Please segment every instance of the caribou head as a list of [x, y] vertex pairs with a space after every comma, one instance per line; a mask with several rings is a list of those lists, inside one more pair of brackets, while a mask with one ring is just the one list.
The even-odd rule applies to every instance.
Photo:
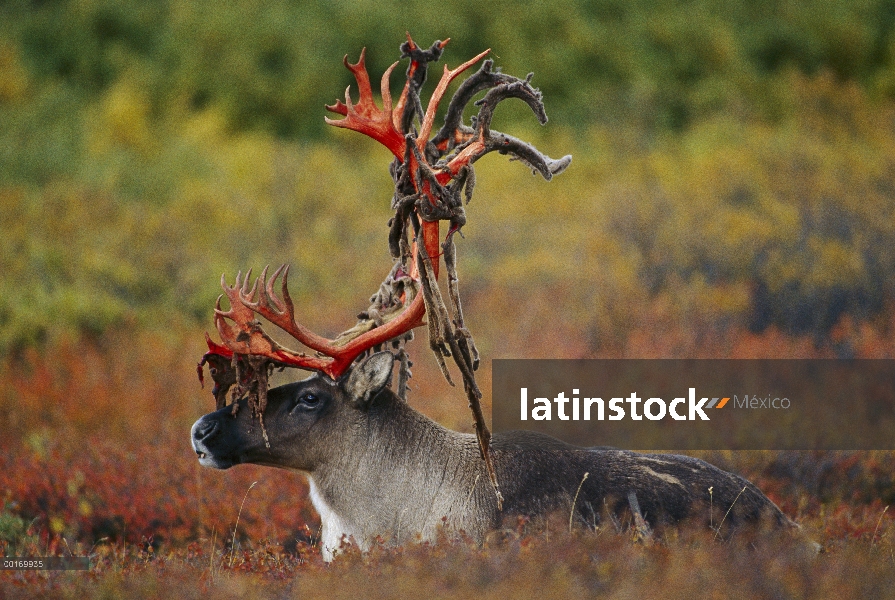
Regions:
[[302, 381], [276, 387], [268, 392], [264, 415], [267, 427], [262, 429], [248, 406], [248, 398], [237, 400], [232, 407], [224, 407], [199, 419], [192, 428], [192, 444], [202, 466], [225, 470], [237, 464], [254, 464], [284, 468], [311, 474], [319, 471], [322, 465], [337, 464], [346, 458], [346, 451], [351, 452], [352, 445], [346, 442], [346, 431], [359, 430], [367, 419], [370, 406], [391, 379], [394, 358], [390, 352], [382, 352], [373, 355], [340, 379], [334, 380], [323, 374], [316, 374]]

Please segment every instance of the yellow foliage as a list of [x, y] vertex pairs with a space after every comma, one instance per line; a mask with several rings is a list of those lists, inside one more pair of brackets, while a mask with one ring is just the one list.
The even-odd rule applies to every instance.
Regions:
[[144, 154], [159, 149], [157, 141], [154, 137], [150, 120], [150, 108], [148, 95], [134, 78], [126, 77], [121, 79], [106, 92], [101, 103], [97, 109], [98, 124], [90, 128], [90, 140], [89, 147], [93, 153], [102, 154], [110, 151], [117, 147], [133, 150]]
[[30, 84], [30, 78], [27, 70], [23, 67], [18, 50], [13, 44], [0, 40], [0, 104], [18, 102], [23, 101], [27, 96]]
[[812, 253], [813, 260], [810, 264], [808, 272], [804, 274], [804, 279], [807, 284], [819, 288], [828, 288], [836, 286], [851, 286], [861, 281], [865, 275], [864, 265], [861, 255], [855, 248], [851, 248], [837, 240], [823, 240], [815, 238], [810, 240], [809, 246]]

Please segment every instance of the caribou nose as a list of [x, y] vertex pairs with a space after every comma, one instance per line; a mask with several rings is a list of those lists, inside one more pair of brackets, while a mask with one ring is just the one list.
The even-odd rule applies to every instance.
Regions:
[[208, 420], [206, 421], [201, 421], [195, 425], [193, 432], [193, 439], [197, 442], [205, 442], [209, 440], [217, 434], [220, 427], [217, 420]]

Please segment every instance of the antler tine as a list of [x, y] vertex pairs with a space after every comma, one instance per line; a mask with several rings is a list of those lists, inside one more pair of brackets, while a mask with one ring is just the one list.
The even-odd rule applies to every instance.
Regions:
[[[243, 286], [245, 280], [242, 274], [241, 270], [237, 273], [234, 284], [231, 288], [237, 291], [237, 292], [241, 290]], [[251, 267], [247, 273], [250, 274], [251, 272]]]
[[[271, 278], [267, 281], [267, 285], [263, 288], [266, 300], [273, 303], [277, 310], [279, 310], [281, 313], [286, 311], [287, 307], [274, 292], [273, 288], [277, 279], [284, 271], [288, 274], [288, 265], [284, 264], [279, 267], [273, 274]], [[284, 276], [284, 289], [286, 284], [286, 280]], [[290, 305], [289, 311], [291, 314], [292, 310]]]
[[224, 295], [220, 295], [217, 299], [214, 312], [214, 324], [224, 344], [229, 350], [234, 351], [235, 342], [239, 335], [239, 331], [227, 321], [227, 317], [236, 320], [237, 314], [231, 304], [231, 310], [224, 312], [221, 307], [221, 299]]
[[230, 303], [230, 308], [227, 312], [222, 310], [220, 304], [220, 300], [223, 295], [219, 296], [216, 304], [215, 311], [216, 315], [220, 315], [231, 319], [238, 322], [250, 320], [253, 318], [251, 309], [245, 305], [241, 298], [242, 290], [242, 279], [241, 272], [238, 272], [234, 286], [227, 285], [226, 276], [222, 274], [221, 281], [221, 286]]
[[[249, 280], [251, 273], [251, 269], [248, 273], [240, 291], [240, 301], [257, 313], [259, 304], [264, 301], [264, 283], [268, 267], [266, 265], [261, 274], [254, 282], [250, 290], [248, 287]], [[260, 282], [260, 297], [258, 294]]]
[[246, 275], [240, 290], [240, 302], [245, 305], [254, 310], [257, 303], [255, 299], [259, 285], [259, 281], [262, 281], [267, 268], [266, 266], [260, 278], [257, 277], [249, 290], [249, 283], [251, 279], [252, 270], [250, 268]]
[[288, 283], [289, 265], [284, 265], [277, 271], [277, 275], [282, 269], [283, 277], [281, 290], [282, 292], [282, 304], [284, 304], [284, 309], [291, 314], [294, 314], [294, 304], [288, 290]]
[[392, 113], [392, 99], [389, 85], [391, 73], [399, 63], [396, 60], [383, 74], [380, 84], [380, 91], [383, 102], [383, 111], [388, 113], [390, 116]]
[[[360, 100], [360, 104], [367, 102], [373, 102], [371, 85], [368, 72], [365, 65], [366, 46], [364, 47], [360, 54], [358, 62], [353, 65], [349, 63], [347, 53], [343, 58], [343, 63], [354, 75], [358, 85]], [[350, 96], [346, 92], [346, 103], [351, 109]]]

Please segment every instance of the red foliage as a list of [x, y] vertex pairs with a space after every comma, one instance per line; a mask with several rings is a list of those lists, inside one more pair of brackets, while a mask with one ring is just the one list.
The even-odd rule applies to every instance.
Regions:
[[238, 539], [274, 539], [294, 546], [296, 539], [307, 540], [316, 529], [315, 517], [308, 504], [306, 482], [297, 474], [249, 466], [219, 473], [200, 467], [190, 446], [189, 432], [192, 421], [214, 407], [210, 395], [200, 390], [189, 365], [188, 349], [174, 356], [156, 338], [140, 339], [138, 346], [151, 349], [145, 354], [127, 350], [135, 346], [106, 339], [105, 344], [62, 348], [44, 358], [33, 352], [7, 364], [3, 371], [2, 418], [12, 435], [4, 436], [0, 450], [0, 506], [31, 523], [28, 532], [53, 545], [62, 537], [90, 546], [104, 537], [110, 543], [137, 543], [146, 536], [154, 545], [208, 538], [215, 529], [219, 540], [229, 542], [242, 498], [253, 481], [259, 482], [248, 495], [239, 523]]

